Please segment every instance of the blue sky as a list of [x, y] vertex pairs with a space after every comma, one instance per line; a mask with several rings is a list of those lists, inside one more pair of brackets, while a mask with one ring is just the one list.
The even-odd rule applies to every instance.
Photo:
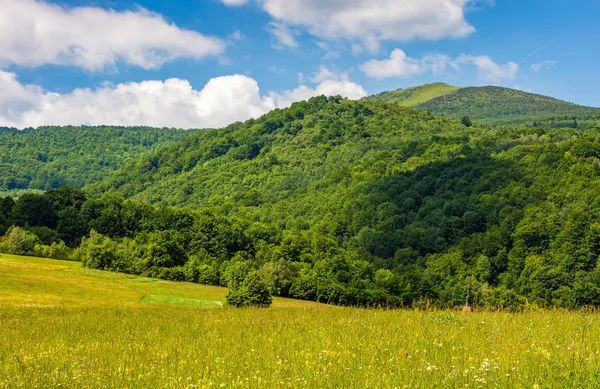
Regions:
[[555, 0], [506, 1], [476, 0], [182, 0], [178, 1], [38, 0], [4, 0], [0, 5], [0, 86], [5, 93], [0, 99], [0, 125], [20, 127], [57, 124], [98, 124], [172, 126], [185, 128], [222, 126], [236, 120], [243, 120], [318, 94], [339, 94], [352, 98], [389, 90], [440, 81], [455, 85], [501, 85], [547, 95], [584, 105], [600, 106], [600, 70], [600, 26], [595, 19], [600, 15], [600, 2], [593, 0], [570, 2]]

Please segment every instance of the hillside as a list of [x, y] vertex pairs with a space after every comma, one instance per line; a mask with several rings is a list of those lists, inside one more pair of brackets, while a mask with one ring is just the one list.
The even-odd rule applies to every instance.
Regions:
[[[116, 273], [111, 273], [83, 268], [79, 262], [66, 261], [2, 254], [0, 260], [0, 307], [33, 307], [108, 308], [177, 307], [200, 308], [221, 308], [225, 303], [226, 288], [221, 287], [159, 280]], [[307, 308], [319, 306], [317, 304], [303, 301], [275, 298], [273, 306], [277, 308]]]
[[477, 304], [516, 306], [526, 300], [562, 306], [600, 304], [597, 263], [600, 248], [596, 221], [600, 216], [600, 206], [595, 188], [600, 184], [600, 135], [597, 130], [497, 129], [476, 126], [468, 128], [455, 119], [436, 117], [419, 110], [369, 101], [352, 101], [320, 97], [269, 113], [261, 118], [210, 132], [197, 134], [128, 166], [104, 181], [86, 188], [92, 194], [111, 193], [160, 205], [174, 205], [207, 210], [228, 217], [271, 225], [264, 232], [272, 242], [267, 255], [256, 241], [250, 251], [257, 250], [253, 267], [272, 261], [311, 267], [294, 275], [289, 293], [294, 297], [331, 300], [345, 303], [387, 300], [409, 304], [425, 296], [441, 306], [461, 306], [468, 293]]
[[100, 180], [119, 168], [138, 159], [143, 155], [160, 149], [182, 139], [191, 134], [183, 130], [140, 127], [43, 127], [20, 131], [9, 128], [0, 128], [0, 191], [23, 189], [49, 189], [67, 185], [81, 187]]
[[375, 101], [398, 104], [402, 106], [413, 107], [435, 98], [455, 93], [462, 88], [448, 85], [444, 83], [434, 83], [420, 86], [403, 89], [399, 89], [394, 91], [385, 92], [368, 97], [367, 99]]
[[412, 106], [430, 112], [435, 115], [441, 115], [459, 118], [467, 116], [481, 124], [557, 128], [566, 127], [579, 128], [596, 127], [600, 126], [600, 108], [585, 107], [544, 96], [507, 88], [493, 86], [477, 87], [454, 87], [441, 83], [437, 83], [383, 93], [367, 98], [372, 100], [391, 103], [395, 103], [405, 106]]

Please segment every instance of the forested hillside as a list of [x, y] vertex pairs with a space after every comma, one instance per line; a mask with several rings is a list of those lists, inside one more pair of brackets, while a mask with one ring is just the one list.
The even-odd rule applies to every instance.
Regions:
[[138, 159], [143, 155], [163, 148], [188, 136], [190, 132], [175, 129], [140, 127], [41, 127], [37, 129], [28, 129], [21, 131], [9, 128], [0, 128], [0, 191], [20, 189], [46, 189], [57, 188], [63, 185], [70, 185], [81, 187], [100, 180], [119, 168]]
[[600, 127], [600, 108], [585, 107], [544, 96], [507, 88], [493, 86], [479, 87], [454, 87], [441, 83], [436, 83], [413, 88], [402, 89], [395, 91], [386, 92], [367, 98], [372, 100], [416, 107], [436, 115], [441, 115], [459, 118], [467, 116], [481, 124], [512, 126], [541, 127], [557, 128], [568, 127], [577, 128]]
[[175, 205], [208, 210], [214, 214], [260, 224], [264, 241], [245, 258], [255, 270], [280, 263], [285, 269], [295, 269], [280, 293], [294, 297], [351, 303], [393, 301], [407, 305], [424, 297], [442, 305], [463, 305], [468, 292], [475, 304], [514, 306], [528, 301], [565, 306], [600, 304], [598, 256], [600, 252], [600, 201], [596, 193], [600, 183], [600, 134], [599, 130], [493, 129], [478, 126], [466, 127], [455, 119], [437, 117], [423, 111], [375, 102], [316, 98], [284, 110], [277, 110], [257, 120], [234, 124], [222, 130], [197, 134], [123, 169], [108, 179], [89, 188], [90, 194], [108, 192], [161, 205]]

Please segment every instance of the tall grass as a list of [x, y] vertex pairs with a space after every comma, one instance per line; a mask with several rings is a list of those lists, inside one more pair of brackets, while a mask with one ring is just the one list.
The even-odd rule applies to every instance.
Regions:
[[[459, 388], [597, 388], [600, 381], [600, 323], [595, 314], [566, 312], [538, 311], [514, 314], [499, 312], [465, 314], [445, 311], [391, 311], [342, 308], [296, 302], [279, 301], [278, 306], [268, 309], [209, 309], [182, 307], [166, 304], [84, 304], [72, 297], [47, 308], [0, 300], [0, 388], [47, 388], [51, 387], [100, 388], [428, 388], [438, 387]], [[154, 282], [131, 282], [109, 273], [91, 273], [72, 267], [63, 281], [84, 286], [93, 278], [108, 285], [97, 290], [99, 302], [105, 293], [111, 300], [120, 295], [108, 291], [123, 288], [156, 287]], [[42, 290], [60, 289], [52, 262], [16, 258], [38, 270], [32, 271]], [[0, 263], [0, 293], [20, 287], [10, 280], [7, 263], [16, 259], [1, 258]], [[199, 291], [185, 295], [180, 284], [160, 283], [164, 294], [171, 287], [179, 296], [198, 297]], [[20, 289], [20, 296], [39, 296], [39, 290]], [[126, 293], [119, 296], [126, 300], [130, 295]], [[85, 293], [82, 302], [91, 296]]]

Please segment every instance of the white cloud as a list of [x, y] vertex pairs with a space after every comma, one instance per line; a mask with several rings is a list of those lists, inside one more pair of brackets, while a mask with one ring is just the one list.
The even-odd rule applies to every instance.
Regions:
[[538, 71], [544, 69], [548, 70], [549, 69], [555, 66], [556, 66], [556, 62], [552, 60], [546, 60], [539, 63], [535, 64], [534, 63], [531, 67], [532, 70], [537, 72]]
[[273, 46], [278, 49], [285, 47], [297, 47], [297, 43], [294, 34], [290, 28], [286, 24], [276, 22], [272, 22], [267, 26], [266, 30], [273, 35], [277, 42], [277, 44]]
[[0, 0], [0, 64], [13, 64], [33, 67], [48, 64], [79, 66], [91, 72], [113, 67], [120, 61], [147, 69], [159, 68], [166, 62], [179, 58], [192, 58], [197, 59], [222, 53], [226, 44], [220, 39], [206, 36], [194, 31], [182, 29], [164, 20], [161, 15], [142, 9], [120, 12], [93, 7], [65, 8], [39, 0]]
[[244, 5], [250, 1], [248, 0], [220, 0], [222, 3], [228, 6], [239, 6]]
[[402, 49], [394, 49], [390, 55], [389, 59], [379, 60], [374, 59], [366, 62], [359, 67], [367, 76], [379, 79], [393, 77], [408, 77], [425, 73], [431, 71], [435, 73], [445, 70], [446, 66], [450, 63], [450, 58], [442, 54], [428, 55], [420, 59], [410, 58]]
[[466, 6], [476, 0], [308, 0], [257, 0], [273, 19], [281, 23], [306, 29], [310, 34], [326, 39], [347, 39], [361, 42], [363, 46], [372, 52], [377, 51], [382, 40], [406, 41], [418, 38], [433, 40], [448, 37], [452, 38], [465, 37], [476, 30], [465, 19]]
[[213, 78], [200, 90], [195, 90], [187, 80], [173, 79], [113, 85], [108, 84], [96, 89], [77, 89], [65, 95], [46, 91], [38, 86], [21, 84], [14, 73], [0, 71], [0, 126], [11, 126], [19, 128], [44, 125], [101, 125], [143, 125], [188, 128], [221, 127], [236, 121], [240, 121], [259, 116], [275, 108], [283, 108], [294, 102], [319, 95], [340, 95], [354, 99], [366, 96], [366, 91], [359, 85], [350, 81], [343, 76], [334, 75], [329, 79], [324, 79], [314, 87], [302, 85], [293, 90], [279, 93], [271, 92], [262, 96], [255, 80], [243, 75], [235, 75]]
[[372, 59], [362, 64], [360, 68], [368, 77], [380, 79], [394, 77], [409, 77], [422, 74], [429, 72], [436, 73], [445, 72], [449, 66], [458, 71], [464, 66], [476, 66], [480, 78], [487, 80], [497, 81], [501, 79], [514, 79], [519, 68], [516, 63], [510, 62], [504, 65], [497, 64], [487, 56], [475, 56], [462, 54], [457, 59], [453, 60], [448, 56], [443, 54], [427, 55], [419, 59], [410, 57], [402, 50], [397, 48], [393, 50], [388, 59], [380, 60]]
[[519, 69], [519, 67], [517, 63], [512, 62], [502, 65], [496, 63], [488, 56], [476, 56], [461, 54], [454, 62], [454, 66], [471, 65], [477, 67], [479, 78], [484, 80], [497, 81], [504, 79], [509, 79], [514, 80]]
[[[285, 107], [290, 105], [296, 101], [306, 100], [312, 97], [322, 95], [330, 96], [339, 95], [351, 99], [359, 99], [367, 96], [366, 90], [360, 85], [350, 80], [346, 72], [337, 73], [333, 72], [325, 66], [321, 66], [318, 72], [314, 73], [310, 78], [310, 82], [317, 85], [313, 87], [302, 85], [292, 90], [276, 93], [271, 92], [268, 96], [273, 102], [273, 105], [277, 107]], [[300, 84], [303, 81], [304, 75], [300, 72], [299, 77]]]
[[313, 74], [309, 80], [313, 83], [319, 83], [328, 80], [334, 80], [338, 81], [343, 80], [348, 80], [348, 75], [345, 73], [337, 74], [331, 71], [325, 66], [321, 66], [318, 72]]

